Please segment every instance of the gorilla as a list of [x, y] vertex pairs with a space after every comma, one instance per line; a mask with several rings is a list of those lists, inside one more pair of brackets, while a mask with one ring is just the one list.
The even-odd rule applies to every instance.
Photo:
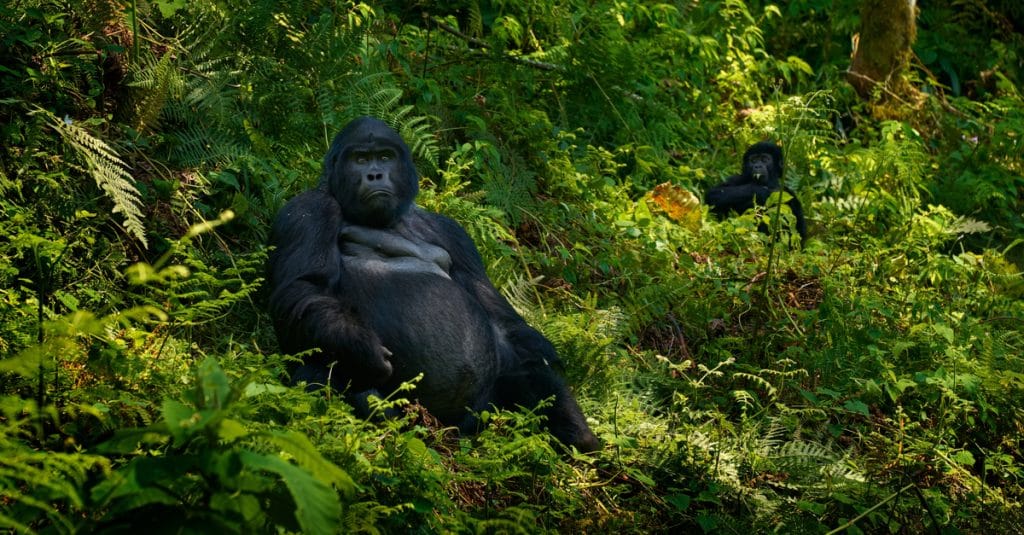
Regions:
[[410, 395], [441, 421], [468, 433], [478, 429], [476, 413], [493, 405], [500, 408], [533, 407], [548, 397], [554, 400], [543, 412], [549, 431], [562, 442], [583, 451], [595, 451], [600, 445], [556, 368], [562, 364], [552, 344], [520, 316], [490, 282], [477, 248], [463, 228], [451, 219], [414, 205], [419, 179], [409, 149], [397, 132], [376, 118], [364, 117], [353, 120], [336, 136], [324, 160], [320, 185], [291, 199], [279, 212], [271, 230], [271, 243], [275, 248], [269, 260], [270, 297], [269, 306], [281, 350], [287, 353], [315, 350], [290, 372], [292, 381], [347, 390], [350, 401], [364, 412], [367, 395], [385, 395], [422, 372], [423, 377]]
[[[781, 184], [783, 173], [783, 155], [780, 147], [771, 142], [758, 142], [747, 148], [743, 158], [742, 174], [732, 176], [708, 191], [706, 195], [706, 203], [712, 207], [712, 212], [721, 219], [727, 217], [731, 212], [742, 213], [754, 207], [755, 201], [759, 205], [764, 205], [773, 192], [782, 190], [793, 196], [787, 202], [796, 221], [796, 228], [802, 243], [806, 237], [806, 225], [801, 204], [793, 192]], [[768, 234], [768, 227], [762, 224], [758, 229]]]

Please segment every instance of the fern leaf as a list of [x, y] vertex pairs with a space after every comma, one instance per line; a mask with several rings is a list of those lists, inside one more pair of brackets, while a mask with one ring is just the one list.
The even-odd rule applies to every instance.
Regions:
[[[359, 80], [355, 82], [347, 93], [347, 102], [339, 103], [348, 113], [350, 119], [361, 114], [380, 118], [396, 129], [409, 146], [414, 154], [435, 166], [438, 155], [437, 141], [432, 126], [425, 116], [409, 116], [414, 106], [398, 106], [403, 92], [392, 84], [390, 72], [364, 74]], [[320, 103], [321, 113], [324, 113], [324, 105]]]
[[737, 378], [747, 379], [749, 381], [764, 389], [770, 397], [775, 398], [777, 395], [777, 389], [765, 379], [759, 376], [753, 374], [742, 372], [736, 372], [732, 375]]
[[483, 33], [483, 18], [479, 3], [480, 2], [474, 1], [469, 4], [468, 22], [464, 30], [468, 35], [478, 38], [482, 37]]
[[959, 234], [984, 233], [988, 232], [992, 229], [988, 223], [964, 216], [961, 216], [953, 223], [951, 227], [947, 229], [947, 232], [951, 234]]
[[211, 163], [229, 165], [248, 154], [247, 149], [234, 141], [229, 132], [216, 128], [204, 128], [198, 125], [192, 125], [167, 136], [177, 142], [171, 151], [172, 160], [186, 166], [196, 167]]
[[113, 148], [100, 139], [93, 136], [84, 129], [68, 121], [61, 120], [48, 111], [37, 108], [38, 111], [44, 113], [49, 117], [51, 124], [69, 146], [85, 160], [88, 170], [100, 188], [114, 204], [113, 213], [121, 213], [124, 218], [123, 225], [127, 232], [141, 242], [144, 248], [149, 248], [144, 226], [140, 194], [127, 170], [127, 166]]
[[165, 54], [154, 66], [141, 73], [136, 73], [137, 81], [130, 84], [140, 94], [135, 109], [136, 114], [135, 123], [136, 130], [147, 131], [159, 126], [160, 115], [169, 97], [176, 72], [170, 64], [172, 54]]

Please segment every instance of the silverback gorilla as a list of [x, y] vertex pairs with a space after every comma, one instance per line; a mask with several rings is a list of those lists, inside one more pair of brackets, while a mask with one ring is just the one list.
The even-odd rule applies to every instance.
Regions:
[[[759, 142], [749, 147], [743, 157], [742, 174], [732, 176], [706, 193], [706, 203], [712, 207], [712, 211], [720, 218], [727, 217], [730, 212], [742, 213], [754, 207], [755, 200], [758, 205], [764, 205], [774, 191], [784, 190], [793, 197], [786, 203], [790, 208], [796, 221], [796, 229], [802, 241], [806, 238], [806, 226], [800, 202], [792, 191], [783, 187], [781, 181], [783, 174], [783, 157], [781, 149], [775, 144], [770, 142]], [[761, 225], [760, 231], [768, 233], [767, 226]]]
[[401, 383], [424, 373], [411, 396], [447, 425], [454, 425], [464, 432], [477, 431], [476, 413], [493, 405], [501, 408], [534, 407], [541, 399], [555, 398], [544, 412], [550, 432], [564, 443], [589, 452], [600, 447], [576, 402], [554, 368], [561, 363], [552, 344], [519, 315], [489, 281], [478, 250], [463, 228], [451, 219], [415, 206], [419, 180], [408, 148], [397, 132], [378, 119], [363, 117], [350, 122], [334, 140], [326, 156], [320, 186], [295, 197], [282, 208], [273, 225], [271, 243], [276, 247], [269, 260], [270, 308], [281, 349], [287, 353], [318, 349], [291, 372], [292, 381], [331, 386], [351, 393], [349, 399], [359, 408], [369, 394], [390, 393]]

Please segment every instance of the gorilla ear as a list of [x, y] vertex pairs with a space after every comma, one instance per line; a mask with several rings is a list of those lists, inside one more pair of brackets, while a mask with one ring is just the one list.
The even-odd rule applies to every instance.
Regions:
[[342, 172], [344, 160], [345, 152], [340, 145], [334, 144], [325, 155], [324, 159], [322, 172], [318, 186], [318, 188], [335, 198], [339, 195], [338, 181]]

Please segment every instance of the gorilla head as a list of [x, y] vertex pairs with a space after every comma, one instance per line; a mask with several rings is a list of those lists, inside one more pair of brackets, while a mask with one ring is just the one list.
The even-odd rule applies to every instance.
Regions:
[[771, 189], [776, 190], [780, 187], [780, 181], [783, 170], [783, 157], [781, 149], [775, 144], [770, 142], [759, 142], [748, 148], [743, 157], [743, 175], [753, 182], [760, 183]]
[[407, 146], [398, 133], [381, 120], [369, 117], [361, 117], [351, 122], [336, 136], [324, 160], [324, 173], [320, 184], [339, 204], [346, 221], [359, 225], [374, 227], [389, 227], [399, 220], [409, 209], [418, 193], [418, 177]]

